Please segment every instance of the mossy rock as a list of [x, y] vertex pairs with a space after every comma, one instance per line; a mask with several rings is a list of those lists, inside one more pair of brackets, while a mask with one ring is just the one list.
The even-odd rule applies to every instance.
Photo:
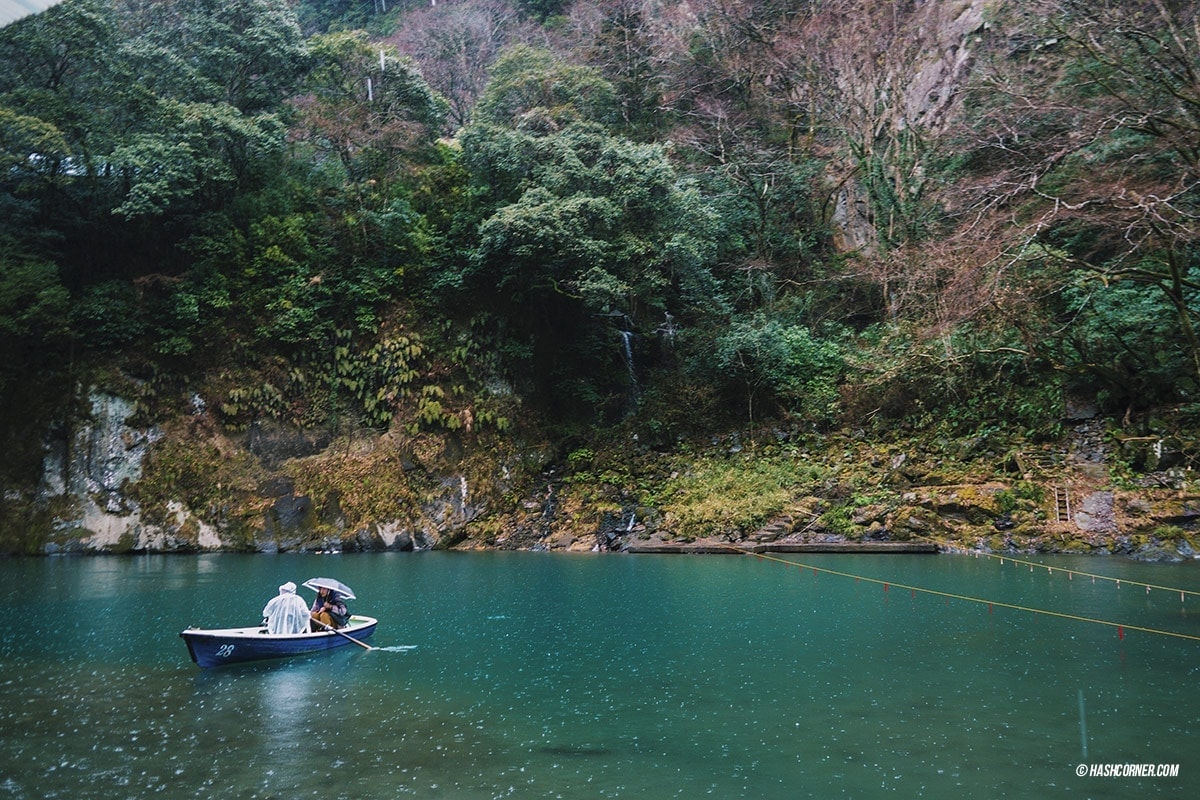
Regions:
[[889, 526], [894, 539], [902, 541], [910, 539], [914, 536], [944, 537], [952, 532], [945, 520], [932, 510], [918, 507], [903, 507], [895, 512], [891, 517]]
[[1075, 554], [1091, 554], [1095, 552], [1097, 548], [1093, 543], [1084, 537], [1071, 535], [1060, 538], [1054, 547], [1055, 551], [1064, 553]]

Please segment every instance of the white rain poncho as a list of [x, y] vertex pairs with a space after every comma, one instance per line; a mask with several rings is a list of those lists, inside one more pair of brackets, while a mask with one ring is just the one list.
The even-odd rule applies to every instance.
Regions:
[[279, 595], [271, 599], [263, 610], [263, 617], [267, 619], [268, 634], [287, 634], [308, 632], [310, 616], [308, 607], [304, 600], [296, 594], [296, 584], [289, 582], [279, 587]]

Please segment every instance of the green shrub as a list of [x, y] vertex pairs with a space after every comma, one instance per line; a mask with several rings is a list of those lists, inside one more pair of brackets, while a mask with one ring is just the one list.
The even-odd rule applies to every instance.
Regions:
[[737, 536], [753, 531], [790, 507], [796, 497], [822, 477], [823, 470], [786, 457], [764, 458], [752, 456], [742, 458], [696, 460], [687, 472], [672, 477], [663, 488], [659, 497], [667, 527], [688, 538], [712, 536]]

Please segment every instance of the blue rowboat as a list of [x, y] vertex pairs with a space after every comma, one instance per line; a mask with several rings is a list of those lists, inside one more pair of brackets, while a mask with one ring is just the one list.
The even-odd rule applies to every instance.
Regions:
[[367, 649], [374, 649], [362, 642], [375, 632], [378, 620], [374, 618], [354, 615], [343, 628], [312, 633], [286, 634], [268, 634], [265, 626], [219, 629], [188, 628], [180, 633], [194, 662], [202, 668], [259, 660], [289, 657], [355, 644]]

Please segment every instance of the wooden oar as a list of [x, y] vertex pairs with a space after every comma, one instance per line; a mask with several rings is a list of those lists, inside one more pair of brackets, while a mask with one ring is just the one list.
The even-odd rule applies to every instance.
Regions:
[[328, 625], [314, 618], [311, 618], [313, 622], [325, 629], [331, 631], [340, 635], [352, 642], [367, 650], [374, 650], [375, 648], [353, 637], [352, 637], [338, 629]]

